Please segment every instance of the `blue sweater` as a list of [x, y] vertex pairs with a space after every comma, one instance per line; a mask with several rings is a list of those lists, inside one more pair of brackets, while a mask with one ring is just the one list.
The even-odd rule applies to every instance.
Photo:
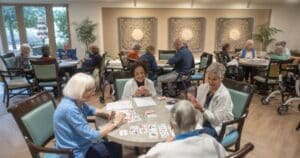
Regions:
[[85, 103], [84, 103], [82, 107], [80, 108], [76, 105], [74, 100], [70, 99], [71, 98], [64, 97], [59, 104], [56, 109], [54, 115], [54, 132], [56, 140], [56, 148], [61, 149], [73, 149], [74, 157], [77, 158], [84, 158], [86, 153], [94, 141], [95, 142], [100, 140], [100, 136], [99, 132], [91, 128], [88, 123], [86, 117], [90, 115], [95, 115], [96, 110]]
[[150, 52], [147, 52], [139, 58], [140, 61], [144, 61], [147, 62], [149, 71], [150, 71], [149, 76], [149, 77], [152, 81], [157, 79], [157, 65], [156, 61], [154, 57]]
[[192, 54], [189, 49], [185, 48], [186, 47], [181, 47], [173, 57], [168, 60], [168, 64], [172, 65], [176, 65], [175, 66], [174, 68], [177, 73], [181, 73], [186, 74], [190, 71], [189, 70], [195, 67], [194, 58]]

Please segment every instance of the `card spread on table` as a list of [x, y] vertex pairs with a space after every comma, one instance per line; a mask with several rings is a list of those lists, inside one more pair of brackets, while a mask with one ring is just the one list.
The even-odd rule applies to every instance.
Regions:
[[128, 124], [129, 123], [135, 122], [142, 121], [141, 117], [133, 110], [135, 109], [128, 109], [126, 110], [121, 110], [121, 113], [122, 111], [125, 115], [125, 120]]
[[158, 133], [157, 129], [156, 124], [149, 124], [148, 127], [149, 137], [152, 138], [158, 138]]
[[128, 135], [128, 131], [126, 130], [120, 130], [119, 133], [120, 136], [127, 136]]

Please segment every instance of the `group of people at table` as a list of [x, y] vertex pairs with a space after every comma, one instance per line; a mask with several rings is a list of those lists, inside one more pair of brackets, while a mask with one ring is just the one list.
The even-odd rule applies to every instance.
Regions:
[[[170, 124], [176, 136], [167, 140], [169, 141], [160, 143], [151, 148], [148, 152], [139, 156], [144, 158], [151, 157], [196, 157], [200, 156], [207, 157], [225, 157], [227, 154], [223, 146], [215, 139], [218, 135], [221, 128], [222, 122], [232, 120], [234, 115], [232, 114], [233, 104], [229, 92], [222, 83], [225, 72], [224, 64], [214, 63], [207, 68], [207, 82], [201, 85], [197, 88], [190, 88], [187, 95], [187, 100], [180, 100], [170, 111]], [[86, 102], [94, 95], [95, 89], [95, 82], [92, 76], [82, 73], [76, 73], [68, 82], [64, 88], [63, 93], [64, 97], [58, 105], [54, 114], [54, 129], [56, 140], [56, 148], [61, 149], [72, 148], [75, 158], [81, 158], [85, 157], [89, 158], [94, 157], [102, 158], [111, 157], [115, 158], [122, 157], [122, 145], [114, 142], [110, 142], [105, 139], [106, 135], [113, 130], [124, 123], [125, 114], [121, 112], [115, 111], [110, 112], [90, 106]], [[126, 82], [123, 92], [122, 99], [129, 99], [133, 97], [160, 96], [159, 88], [155, 88], [153, 81], [147, 78], [148, 66], [142, 61], [137, 60], [131, 67], [131, 71], [133, 78]], [[194, 66], [192, 53], [188, 49], [180, 40], [176, 40], [173, 45], [177, 51], [173, 58], [169, 59], [169, 63], [174, 64], [176, 69], [168, 74], [158, 77], [157, 82], [164, 82], [164, 78], [171, 80], [168, 75], [188, 70]], [[86, 116], [94, 115], [107, 118], [109, 121], [102, 129], [96, 130], [90, 127], [87, 121]], [[203, 124], [198, 122], [199, 118], [203, 120]], [[202, 113], [201, 117], [197, 115], [198, 111]]]
[[[51, 57], [51, 50], [49, 46], [44, 44], [41, 48], [41, 55], [40, 59], [30, 55], [31, 53], [31, 49], [30, 45], [26, 44], [22, 44], [20, 50], [20, 54], [16, 56], [15, 64], [15, 68], [22, 69], [26, 71], [32, 69], [30, 62], [30, 60], [53, 60], [56, 58]], [[92, 72], [99, 65], [101, 61], [101, 57], [99, 53], [99, 49], [96, 45], [91, 45], [89, 48], [88, 53], [88, 57], [84, 58], [80, 60], [82, 64], [81, 68], [80, 68], [76, 70], [72, 70], [72, 74], [78, 72]], [[71, 49], [69, 44], [70, 43], [66, 42], [63, 49], [58, 49], [57, 53], [58, 59], [59, 60], [67, 60], [65, 61], [72, 60], [78, 60], [77, 56], [76, 55], [76, 49]]]
[[[192, 87], [188, 90], [186, 100], [182, 100], [175, 105], [170, 111], [170, 125], [175, 133], [175, 137], [170, 139], [166, 142], [159, 143], [153, 147], [146, 153], [140, 157], [144, 158], [157, 157], [223, 157], [227, 154], [223, 146], [215, 139], [219, 133], [223, 122], [228, 121], [233, 119], [232, 109], [233, 105], [228, 89], [222, 83], [226, 69], [224, 64], [214, 62], [206, 69], [206, 83], [202, 84], [198, 87]], [[63, 97], [56, 109], [54, 115], [54, 131], [56, 140], [55, 147], [59, 149], [72, 149], [75, 158], [91, 158], [95, 157], [100, 158], [118, 158], [122, 157], [122, 146], [114, 142], [110, 142], [105, 139], [106, 135], [124, 123], [125, 114], [117, 111], [107, 112], [103, 109], [99, 109], [92, 106], [88, 105], [87, 101], [94, 95], [96, 88], [96, 84], [94, 78], [87, 74], [79, 72], [72, 76], [67, 83], [63, 90]], [[189, 70], [195, 66], [193, 55], [186, 45], [181, 40], [177, 39], [174, 42], [174, 47], [178, 52], [168, 60], [169, 64], [174, 65], [174, 71], [164, 75], [158, 76], [154, 73], [152, 76], [148, 76], [148, 68], [152, 72], [157, 72], [157, 66], [154, 55], [155, 50], [153, 46], [147, 47], [145, 54], [140, 57], [138, 55], [140, 47], [137, 44], [132, 51], [128, 53], [128, 59], [135, 60], [130, 70], [133, 78], [127, 81], [124, 88], [122, 98], [120, 98], [125, 100], [133, 97], [162, 96], [162, 83], [166, 83], [175, 81], [179, 73], [187, 74]], [[94, 115], [106, 118], [110, 121], [101, 129], [97, 130], [91, 127], [87, 121], [87, 116]], [[27, 45], [22, 45], [21, 50], [21, 56], [17, 58], [21, 68], [29, 68], [28, 61], [30, 47]], [[256, 58], [256, 53], [251, 39], [246, 42], [245, 48], [241, 50], [240, 58]], [[221, 51], [224, 61], [225, 59], [228, 63], [231, 59], [228, 54], [230, 46], [226, 43]], [[90, 57], [96, 60], [100, 60], [99, 49], [96, 47], [90, 47]], [[49, 58], [50, 50], [48, 46], [42, 46], [42, 58]], [[202, 115], [196, 115], [197, 111], [201, 111]], [[198, 121], [200, 119], [204, 121], [200, 125]], [[227, 129], [228, 134], [233, 129]], [[88, 61], [83, 59], [83, 63]]]

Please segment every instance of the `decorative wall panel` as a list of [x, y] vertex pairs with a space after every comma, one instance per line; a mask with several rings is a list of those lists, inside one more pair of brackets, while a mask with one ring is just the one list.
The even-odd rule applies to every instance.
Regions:
[[173, 46], [173, 42], [178, 38], [188, 45], [188, 48], [193, 52], [202, 52], [204, 48], [205, 30], [205, 25], [206, 21], [205, 18], [200, 17], [194, 18], [181, 18], [175, 17], [173, 18], [169, 18], [168, 22], [169, 28], [169, 37], [168, 41], [169, 49], [174, 49]]
[[253, 27], [254, 19], [252, 18], [218, 18], [216, 22], [216, 43], [215, 48], [216, 50], [220, 50], [223, 44], [228, 43], [230, 44], [232, 51], [236, 48], [243, 48], [245, 43], [247, 40], [252, 38]]
[[121, 18], [118, 18], [119, 43], [119, 47], [120, 51], [124, 51], [131, 50], [134, 44], [140, 44], [143, 51], [146, 47], [150, 45], [156, 46], [157, 23], [157, 19], [153, 17], [137, 18], [123, 17], [119, 17]]

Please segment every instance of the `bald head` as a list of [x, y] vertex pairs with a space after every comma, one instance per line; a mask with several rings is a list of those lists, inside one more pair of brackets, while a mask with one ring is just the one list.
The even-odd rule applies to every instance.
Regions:
[[179, 50], [183, 45], [183, 43], [180, 39], [176, 39], [173, 44], [174, 48], [177, 50]]

